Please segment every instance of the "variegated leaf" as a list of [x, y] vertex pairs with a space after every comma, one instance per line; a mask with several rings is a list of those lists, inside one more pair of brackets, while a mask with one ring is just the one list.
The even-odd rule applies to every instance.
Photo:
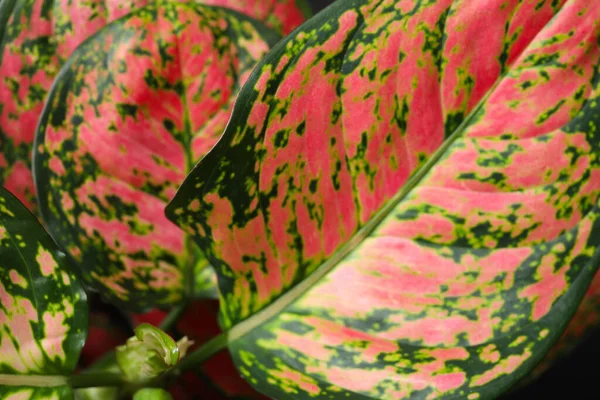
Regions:
[[277, 39], [276, 35], [259, 23], [231, 10], [192, 3], [157, 1], [110, 24], [76, 50], [57, 78], [40, 121], [40, 126], [36, 140], [34, 168], [42, 215], [53, 237], [85, 269], [85, 276], [111, 300], [134, 310], [165, 306], [181, 301], [183, 295], [198, 296], [214, 290], [214, 275], [192, 241], [163, 215], [165, 206], [195, 162], [213, 145], [225, 127], [235, 95], [257, 62]]
[[[108, 23], [150, 3], [148, 0], [122, 0], [118, 1], [96, 0], [3, 0], [0, 4], [0, 181], [31, 209], [35, 209], [35, 191], [31, 175], [31, 147], [36, 127], [46, 95], [60, 68], [77, 46]], [[288, 33], [303, 21], [306, 8], [303, 0], [241, 0], [194, 0], [199, 3], [229, 7], [261, 20], [281, 32]]]
[[191, 173], [167, 209], [168, 216], [193, 234], [218, 272], [222, 297], [221, 314], [230, 348], [241, 373], [259, 390], [275, 399], [334, 398], [468, 398], [493, 398], [534, 367], [563, 330], [594, 275], [599, 261], [600, 227], [598, 197], [600, 192], [599, 81], [600, 2], [581, 0], [490, 1], [446, 0], [340, 0], [295, 31], [266, 57], [243, 88], [224, 137]]
[[0, 398], [7, 400], [55, 400], [72, 398], [72, 391], [67, 385], [67, 377], [74, 370], [87, 334], [87, 311], [86, 297], [75, 275], [70, 271], [65, 258], [34, 216], [7, 189], [0, 188]]

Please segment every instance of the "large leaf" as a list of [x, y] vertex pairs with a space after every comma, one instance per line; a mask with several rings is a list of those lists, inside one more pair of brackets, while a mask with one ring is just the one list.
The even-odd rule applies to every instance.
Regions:
[[534, 366], [561, 333], [593, 277], [599, 261], [600, 228], [598, 204], [600, 185], [598, 124], [600, 120], [598, 76], [599, 57], [600, 3], [583, 0], [555, 1], [391, 1], [340, 0], [302, 26], [269, 54], [242, 90], [226, 133], [212, 151], [197, 165], [167, 209], [168, 216], [193, 234], [218, 272], [222, 296], [221, 319], [228, 332], [229, 347], [242, 374], [259, 390], [276, 399], [329, 398], [490, 398], [503, 391]]
[[[31, 164], [31, 148], [37, 123], [48, 91], [60, 68], [77, 46], [108, 23], [152, 2], [145, 0], [124, 0], [118, 1], [96, 0], [3, 0], [0, 5], [0, 181], [31, 209], [35, 209], [35, 192], [30, 170]], [[196, 0], [200, 3], [230, 7], [258, 19], [284, 33], [289, 32], [303, 21], [304, 0], [272, 0]]]
[[72, 398], [71, 390], [66, 383], [66, 377], [73, 372], [86, 337], [88, 313], [85, 294], [80, 285], [75, 274], [70, 271], [65, 258], [34, 216], [11, 194], [0, 186], [0, 398], [7, 400], [43, 399], [48, 400]]
[[157, 1], [110, 24], [76, 50], [57, 78], [42, 115], [36, 140], [34, 166], [42, 216], [55, 240], [83, 267], [86, 277], [111, 300], [135, 310], [168, 305], [181, 301], [186, 287], [189, 297], [214, 290], [214, 281], [205, 277], [214, 274], [191, 240], [163, 214], [165, 206], [195, 162], [213, 145], [224, 129], [237, 91], [258, 61], [277, 39], [276, 35], [259, 23], [231, 10], [192, 3]]

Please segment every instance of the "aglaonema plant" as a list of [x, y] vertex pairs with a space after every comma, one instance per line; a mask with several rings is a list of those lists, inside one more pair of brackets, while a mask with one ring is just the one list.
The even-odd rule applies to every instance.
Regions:
[[[132, 11], [146, 6], [153, 2], [148, 0], [125, 0], [121, 1], [91, 0], [5, 0], [0, 3], [0, 88], [0, 181], [33, 211], [36, 207], [35, 190], [31, 174], [31, 148], [37, 123], [47, 94], [54, 79], [62, 66], [77, 47], [87, 38], [111, 22], [124, 16]], [[286, 34], [304, 21], [308, 8], [303, 0], [184, 0], [198, 3], [231, 8], [261, 21], [281, 34]]]
[[193, 2], [156, 1], [111, 23], [77, 49], [57, 77], [40, 120], [35, 147], [34, 171], [42, 216], [50, 233], [82, 269], [87, 280], [110, 300], [134, 311], [142, 311], [154, 307], [167, 307], [198, 296], [214, 296], [216, 291], [213, 271], [191, 240], [164, 216], [164, 208], [196, 161], [214, 144], [226, 125], [236, 93], [258, 61], [278, 39], [278, 35], [258, 22], [228, 9], [208, 6]]
[[[39, 391], [59, 399], [72, 397], [72, 388], [115, 387], [137, 399], [171, 399], [162, 387], [227, 347], [242, 375], [259, 391], [275, 399], [332, 398], [495, 398], [533, 368], [564, 330], [594, 276], [599, 261], [598, 158], [600, 6], [583, 0], [522, 2], [410, 1], [344, 0], [334, 4], [278, 44], [251, 73], [252, 65], [269, 49], [268, 31], [249, 19], [220, 8], [161, 1], [119, 19], [83, 44], [61, 71], [47, 101], [35, 147], [36, 180], [45, 223], [57, 241], [116, 304], [141, 308], [178, 302], [184, 284], [164, 285], [165, 261], [173, 261], [179, 274], [195, 269], [197, 263], [180, 263], [179, 253], [161, 252], [170, 234], [152, 242], [148, 251], [123, 251], [123, 246], [149, 246], [135, 235], [164, 234], [149, 222], [161, 215], [186, 169], [211, 148], [193, 170], [166, 209], [167, 216], [193, 236], [218, 273], [223, 333], [189, 354], [187, 339], [174, 340], [150, 325], [139, 326], [134, 337], [116, 351], [116, 365], [69, 377], [79, 349], [63, 369], [19, 370], [16, 357], [0, 376], [0, 390], [24, 390], [19, 399], [37, 398]], [[223, 88], [236, 89], [246, 79], [222, 138], [212, 148], [228, 118], [232, 100], [221, 97]], [[50, 240], [38, 224], [14, 237], [29, 243], [32, 231]], [[17, 280], [23, 286], [49, 282], [34, 275]], [[69, 273], [66, 259], [51, 241], [59, 264]], [[3, 287], [12, 278], [0, 260]], [[195, 273], [169, 282], [195, 282]], [[209, 52], [190, 37], [214, 44]], [[26, 210], [6, 193], [12, 209]], [[210, 84], [218, 80], [230, 83], [210, 91]], [[33, 375], [49, 376], [42, 384]], [[52, 313], [64, 310], [52, 303]]]
[[193, 235], [217, 271], [221, 296], [221, 321], [226, 332], [183, 361], [188, 366], [228, 346], [241, 374], [258, 390], [275, 399], [334, 398], [494, 398], [534, 367], [561, 334], [593, 278], [599, 262], [600, 227], [598, 203], [600, 188], [598, 157], [600, 4], [583, 0], [522, 2], [408, 1], [340, 0], [279, 43], [255, 70], [241, 92], [224, 136], [192, 171], [166, 210], [169, 217]]

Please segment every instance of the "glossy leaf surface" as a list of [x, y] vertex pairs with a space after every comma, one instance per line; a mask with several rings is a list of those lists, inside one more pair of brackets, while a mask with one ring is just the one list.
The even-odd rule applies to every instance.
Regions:
[[[31, 209], [36, 209], [35, 191], [31, 174], [31, 148], [37, 123], [47, 94], [60, 68], [79, 44], [110, 22], [152, 2], [145, 0], [124, 0], [118, 1], [96, 0], [3, 0], [0, 5], [0, 181]], [[287, 33], [304, 21], [304, 0], [252, 0], [197, 0], [198, 3], [229, 7], [262, 21], [280, 32]]]
[[557, 1], [339, 1], [301, 27], [268, 55], [243, 89], [224, 137], [193, 171], [167, 209], [169, 217], [193, 234], [218, 272], [222, 298], [221, 319], [228, 330], [229, 347], [242, 374], [259, 390], [276, 399], [325, 398], [490, 398], [503, 391], [533, 367], [562, 332], [593, 277], [599, 262], [600, 226], [598, 204], [600, 139], [596, 130], [600, 120], [598, 76], [600, 21], [600, 3], [581, 0]]
[[0, 398], [15, 400], [72, 398], [71, 390], [66, 384], [66, 377], [74, 370], [87, 333], [87, 312], [86, 297], [75, 275], [70, 272], [64, 256], [34, 216], [11, 194], [0, 186]]
[[214, 281], [206, 277], [207, 262], [187, 236], [164, 216], [164, 208], [192, 166], [215, 142], [225, 127], [235, 95], [251, 70], [276, 40], [276, 35], [262, 25], [233, 11], [191, 3], [159, 1], [110, 24], [77, 50], [57, 78], [41, 120], [35, 148], [35, 171], [42, 216], [53, 236], [85, 270], [86, 277], [111, 300], [135, 310], [174, 304], [182, 299], [185, 288], [189, 296], [197, 296], [214, 288]]

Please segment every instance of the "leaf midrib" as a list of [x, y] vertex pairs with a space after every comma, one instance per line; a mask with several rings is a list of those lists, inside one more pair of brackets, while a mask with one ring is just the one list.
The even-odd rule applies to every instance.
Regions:
[[[188, 174], [194, 166], [193, 153], [192, 147], [193, 137], [191, 117], [187, 95], [187, 86], [184, 77], [184, 72], [181, 65], [183, 58], [181, 52], [179, 35], [175, 34], [177, 53], [180, 65], [180, 73], [182, 88], [183, 118], [184, 140], [185, 174]], [[193, 239], [188, 233], [184, 233], [184, 255], [182, 277], [184, 279], [183, 286], [183, 292], [184, 298], [190, 299], [194, 297], [195, 285], [195, 267], [197, 263], [194, 250], [195, 246]]]
[[[193, 129], [192, 118], [188, 104], [187, 87], [184, 71], [180, 69], [180, 73], [183, 90], [182, 100], [183, 106], [184, 141], [185, 169], [186, 176], [191, 172], [198, 161], [194, 156], [192, 144], [197, 134], [209, 124], [216, 114], [230, 107], [230, 103], [237, 98], [241, 89], [238, 72], [231, 61], [229, 67], [234, 79], [234, 83], [231, 88], [232, 91], [229, 97], [212, 116], [194, 131]], [[184, 235], [184, 241], [186, 256], [183, 263], [184, 295], [189, 299], [195, 298], [196, 293], [196, 268], [200, 259], [194, 255], [199, 254], [193, 250], [198, 250], [193, 236], [186, 232]], [[245, 15], [234, 10], [226, 7], [203, 5], [205, 7], [218, 10], [225, 10], [230, 14], [237, 14], [237, 18], [243, 20]], [[176, 43], [179, 60], [183, 60], [179, 41], [180, 37], [176, 35]], [[203, 268], [208, 268], [212, 269], [214, 274], [214, 268], [210, 262]], [[263, 40], [273, 46], [265, 36]], [[255, 27], [257, 32], [262, 36], [262, 32]], [[221, 18], [228, 18], [224, 13]], [[232, 46], [238, 47], [238, 45], [232, 43]], [[200, 252], [204, 258], [204, 253]]]
[[355, 233], [353, 237], [338, 249], [309, 276], [266, 307], [234, 326], [226, 333], [229, 343], [233, 342], [274, 317], [306, 293], [331, 271], [345, 258], [353, 252], [379, 225], [408, 195], [432, 169], [455, 141], [462, 136], [463, 132], [466, 128], [505, 75], [499, 78], [471, 112], [448, 138], [433, 154], [426, 163], [416, 170], [403, 187], [377, 212], [372, 216], [368, 222]]
[[336, 251], [310, 275], [264, 308], [235, 325], [230, 329], [211, 339], [196, 351], [183, 359], [175, 370], [179, 372], [192, 368], [199, 362], [203, 362], [236, 341], [260, 326], [264, 325], [305, 294], [325, 276], [330, 272], [366, 238], [370, 235], [389, 214], [421, 181], [457, 139], [461, 137], [463, 132], [486, 101], [506, 75], [504, 74], [499, 77], [469, 114], [449, 137], [417, 171], [411, 176], [403, 187], [362, 227], [355, 233], [353, 237]]
[[0, 386], [18, 386], [41, 387], [54, 387], [65, 386], [68, 384], [67, 377], [58, 375], [22, 375], [0, 374]]

